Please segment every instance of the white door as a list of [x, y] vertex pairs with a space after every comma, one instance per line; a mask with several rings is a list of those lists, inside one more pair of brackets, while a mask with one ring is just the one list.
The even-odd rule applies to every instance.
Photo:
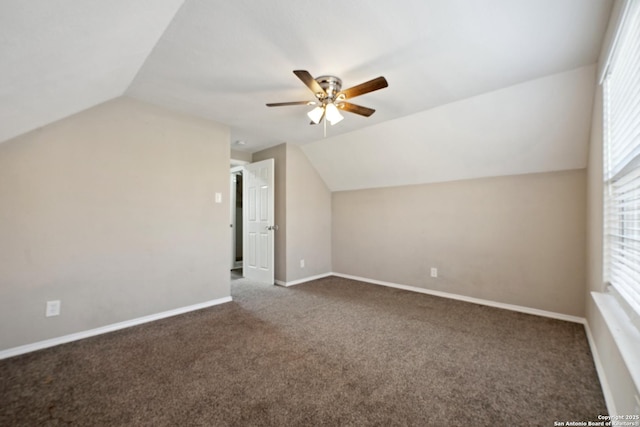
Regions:
[[244, 225], [243, 266], [243, 274], [245, 278], [259, 282], [274, 284], [274, 234], [277, 228], [274, 223], [274, 158], [250, 164], [244, 166], [243, 183], [243, 221]]

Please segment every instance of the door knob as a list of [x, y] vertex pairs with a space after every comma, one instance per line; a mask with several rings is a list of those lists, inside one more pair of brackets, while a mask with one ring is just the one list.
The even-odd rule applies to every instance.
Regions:
[[267, 226], [266, 229], [269, 230], [274, 230], [274, 231], [278, 230], [278, 225], [275, 225], [271, 226]]

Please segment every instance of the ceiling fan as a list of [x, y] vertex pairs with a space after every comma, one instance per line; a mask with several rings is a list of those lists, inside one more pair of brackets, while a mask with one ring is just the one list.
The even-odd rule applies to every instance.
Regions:
[[368, 117], [372, 115], [376, 110], [358, 105], [346, 101], [346, 100], [371, 92], [384, 88], [388, 86], [386, 79], [382, 76], [344, 90], [341, 89], [342, 81], [340, 78], [333, 76], [321, 76], [314, 79], [308, 71], [304, 70], [293, 70], [294, 74], [315, 94], [316, 101], [299, 101], [275, 103], [267, 103], [267, 107], [273, 107], [299, 105], [315, 105], [316, 107], [307, 113], [312, 125], [320, 123], [325, 118], [333, 125], [343, 120], [343, 116], [340, 114], [339, 109], [345, 111]]

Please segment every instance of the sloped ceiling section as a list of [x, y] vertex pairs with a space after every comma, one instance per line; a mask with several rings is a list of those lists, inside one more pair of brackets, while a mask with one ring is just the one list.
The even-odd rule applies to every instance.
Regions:
[[389, 81], [389, 88], [357, 98], [354, 102], [378, 110], [370, 119], [347, 113], [344, 120], [327, 132], [334, 136], [538, 78], [592, 64], [596, 62], [612, 2], [607, 0], [402, 0], [395, 2], [386, 0], [254, 1], [187, 0], [128, 90], [127, 95], [227, 124], [231, 127], [231, 140], [243, 140], [247, 144], [237, 149], [254, 151], [284, 142], [303, 144], [324, 138], [322, 126], [309, 126], [308, 106], [267, 108], [264, 103], [313, 99], [313, 95], [291, 72], [296, 69], [305, 69], [315, 76], [330, 74], [342, 78], [344, 86], [348, 87], [382, 75]]
[[0, 142], [83, 110], [123, 94], [182, 4], [185, 0], [111, 0], [107, 1], [89, 0], [76, 1], [66, 0], [1, 0], [0, 8]]
[[447, 181], [485, 177], [586, 168], [588, 143], [595, 85], [595, 65], [557, 74], [460, 101], [342, 135], [305, 145], [302, 148], [332, 191], [337, 191]]

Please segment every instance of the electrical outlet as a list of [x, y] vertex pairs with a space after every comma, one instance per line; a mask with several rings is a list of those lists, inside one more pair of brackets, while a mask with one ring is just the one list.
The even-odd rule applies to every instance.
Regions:
[[438, 269], [434, 267], [433, 266], [430, 270], [430, 276], [433, 278], [437, 278], [438, 276]]
[[45, 316], [48, 317], [56, 316], [60, 315], [61, 305], [61, 301], [59, 300], [54, 300], [52, 301], [47, 301], [46, 303], [46, 307]]
[[306, 260], [302, 259], [300, 261], [300, 268], [305, 268], [305, 261]]

